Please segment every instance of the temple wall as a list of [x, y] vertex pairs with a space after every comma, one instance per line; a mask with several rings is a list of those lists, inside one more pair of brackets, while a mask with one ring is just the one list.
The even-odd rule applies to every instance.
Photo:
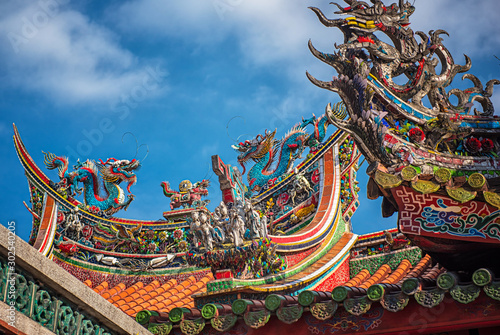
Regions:
[[[55, 322], [55, 317], [60, 321], [63, 313], [65, 319], [73, 319], [76, 326], [83, 327], [90, 324], [101, 329], [98, 334], [152, 334], [127, 315], [107, 301], [77, 279], [18, 237], [5, 227], [0, 224], [0, 301], [5, 304], [15, 306], [16, 310], [23, 313], [15, 320], [16, 327], [24, 323], [25, 319], [22, 315], [37, 320], [47, 328], [51, 328], [57, 332], [61, 322]], [[40, 334], [30, 330], [26, 330], [27, 334]], [[2, 320], [9, 322], [3, 318], [8, 314], [1, 313]], [[26, 327], [31, 327], [28, 322]]]

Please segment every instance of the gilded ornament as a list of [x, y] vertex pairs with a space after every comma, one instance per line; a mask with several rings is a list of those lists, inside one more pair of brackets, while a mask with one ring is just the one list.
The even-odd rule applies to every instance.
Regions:
[[500, 195], [497, 194], [497, 193], [485, 191], [483, 193], [484, 199], [485, 197], [486, 202], [495, 207], [500, 208]]
[[184, 180], [180, 182], [179, 187], [179, 191], [183, 193], [187, 192], [192, 188], [192, 184], [190, 180]]
[[449, 181], [451, 178], [451, 171], [448, 169], [444, 168], [440, 168], [434, 172], [434, 176], [437, 182], [441, 183], [445, 183]]
[[408, 166], [404, 168], [403, 169], [401, 172], [401, 177], [406, 181], [410, 181], [414, 180], [417, 176], [418, 174], [417, 170], [413, 167], [412, 166]]
[[402, 179], [397, 176], [377, 170], [375, 174], [375, 180], [378, 184], [384, 188], [393, 188], [398, 186], [402, 183]]
[[481, 174], [476, 172], [476, 173], [471, 174], [468, 178], [468, 183], [471, 187], [476, 188], [480, 188], [484, 186], [486, 182], [486, 178]]
[[413, 189], [423, 194], [426, 194], [433, 193], [439, 190], [440, 186], [439, 184], [436, 184], [430, 181], [421, 180], [417, 180], [412, 182], [411, 185]]
[[456, 188], [454, 188], [446, 187], [447, 194], [453, 199], [462, 203], [472, 200], [476, 197], [477, 193], [477, 192], [473, 191], [473, 192], [468, 191], [460, 187]]

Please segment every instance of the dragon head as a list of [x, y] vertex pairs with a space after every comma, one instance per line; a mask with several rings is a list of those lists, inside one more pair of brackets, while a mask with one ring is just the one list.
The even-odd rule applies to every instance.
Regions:
[[210, 181], [205, 179], [204, 179], [200, 182], [196, 182], [193, 187], [193, 190], [196, 190], [196, 193], [203, 195], [208, 195], [208, 189], [207, 189], [210, 185]]
[[292, 160], [300, 158], [302, 153], [305, 148], [305, 144], [309, 136], [303, 128], [299, 125], [293, 128], [286, 134], [282, 140], [283, 145], [290, 150], [290, 156]]
[[242, 175], [246, 172], [245, 164], [248, 160], [252, 159], [255, 161], [262, 159], [265, 155], [271, 151], [273, 147], [276, 142], [274, 139], [277, 130], [276, 129], [272, 132], [265, 131], [265, 135], [258, 134], [255, 139], [241, 142], [237, 145], [232, 145], [232, 148], [241, 153], [238, 156], [238, 161], [243, 169]]
[[409, 24], [409, 17], [415, 12], [415, 7], [409, 2], [403, 0], [399, 0], [399, 6], [394, 3], [389, 6], [385, 6], [383, 2], [379, 0], [372, 0], [373, 7], [363, 1], [351, 0], [344, 0], [350, 6], [344, 7], [336, 3], [332, 3], [340, 10], [334, 14], [349, 15], [349, 17], [333, 20], [327, 19], [321, 11], [317, 8], [311, 7], [323, 24], [330, 27], [337, 27], [342, 30], [345, 35], [345, 43], [350, 43], [355, 41], [364, 42], [359, 40], [360, 37], [366, 37], [377, 31], [382, 31], [390, 35], [391, 34], [401, 33], [401, 30], [405, 30]]
[[314, 125], [317, 121], [317, 119], [314, 113], [313, 116], [311, 118], [305, 119], [302, 116], [302, 123], [300, 124], [300, 128], [304, 128], [309, 125]]
[[104, 180], [117, 184], [121, 183], [123, 181], [128, 183], [127, 190], [131, 194], [130, 187], [137, 182], [137, 177], [134, 172], [136, 170], [141, 166], [139, 161], [135, 159], [131, 160], [118, 160], [114, 158], [110, 158], [105, 162], [99, 159], [100, 163], [98, 166], [99, 170]]

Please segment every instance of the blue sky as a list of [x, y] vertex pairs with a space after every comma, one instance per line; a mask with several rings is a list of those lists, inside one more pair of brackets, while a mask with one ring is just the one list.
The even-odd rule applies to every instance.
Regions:
[[[0, 223], [16, 220], [18, 235], [27, 240], [31, 227], [31, 217], [21, 202], [30, 200], [27, 185], [12, 142], [12, 123], [16, 123], [26, 146], [36, 162], [43, 167], [42, 150], [70, 157], [70, 165], [78, 158], [105, 158], [132, 159], [136, 151], [135, 139], [126, 132], [133, 132], [139, 144], [147, 144], [149, 152], [132, 190], [136, 197], [127, 211], [118, 214], [127, 218], [159, 219], [168, 208], [169, 200], [162, 195], [160, 181], [170, 181], [174, 186], [184, 179], [195, 181], [211, 177], [211, 208], [220, 201], [219, 185], [210, 168], [210, 155], [219, 154], [226, 163], [235, 164], [237, 154], [229, 147], [234, 141], [248, 139], [265, 130], [277, 128], [280, 137], [304, 116], [321, 115], [328, 102], [338, 102], [338, 97], [311, 84], [305, 76], [306, 69], [319, 79], [328, 80], [336, 72], [312, 56], [306, 47], [309, 38], [320, 51], [334, 51], [333, 43], [344, 41], [339, 31], [322, 26], [307, 6], [317, 6], [332, 18], [335, 8], [326, 1], [256, 0], [187, 0], [181, 1], [137, 0], [121, 1], [19, 0], [0, 2], [0, 140], [0, 174]], [[450, 34], [444, 41], [458, 63], [464, 64], [463, 52], [472, 58], [472, 72], [483, 81], [500, 77], [500, 62], [493, 55], [500, 56], [499, 3], [495, 0], [471, 2], [417, 0], [411, 27], [416, 30], [446, 29]], [[396, 218], [381, 219], [380, 202], [365, 199], [365, 165], [360, 169], [361, 207], [353, 219], [354, 232], [365, 233], [395, 226]], [[457, 77], [451, 87], [469, 87]], [[146, 154], [144, 145], [136, 158], [141, 159]], [[492, 98], [498, 108], [500, 99], [497, 92]], [[55, 171], [46, 171], [53, 180], [58, 180]]]

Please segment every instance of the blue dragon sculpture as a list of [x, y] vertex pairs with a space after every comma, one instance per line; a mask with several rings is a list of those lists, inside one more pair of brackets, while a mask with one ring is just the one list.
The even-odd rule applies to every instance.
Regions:
[[[107, 215], [112, 215], [122, 209], [126, 210], [135, 197], [132, 193], [125, 197], [125, 193], [119, 185], [122, 182], [128, 182], [127, 190], [130, 194], [130, 186], [136, 183], [137, 178], [133, 171], [140, 167], [139, 161], [135, 159], [131, 161], [127, 160], [118, 160], [114, 158], [110, 158], [105, 162], [99, 159], [99, 163], [89, 160], [82, 163], [78, 161], [74, 167], [75, 171], [68, 171], [68, 158], [57, 156], [51, 153], [44, 153], [44, 163], [48, 169], [57, 169], [61, 180], [58, 184], [58, 190], [65, 192], [68, 196], [73, 196], [77, 194], [81, 194], [82, 189], [77, 187], [79, 182], [83, 182], [84, 203], [90, 211]], [[100, 188], [103, 188], [105, 194], [101, 195]], [[98, 179], [102, 179], [102, 186], [100, 184]]]
[[305, 147], [305, 143], [309, 136], [301, 126], [296, 126], [289, 131], [282, 140], [277, 141], [274, 138], [276, 131], [271, 132], [265, 131], [265, 135], [258, 134], [255, 139], [239, 143], [237, 146], [232, 146], [235, 150], [239, 151], [238, 161], [243, 169], [242, 175], [246, 172], [245, 164], [251, 159], [257, 163], [249, 170], [247, 178], [249, 183], [249, 190], [257, 192], [267, 185], [271, 185], [275, 183], [279, 177], [285, 174], [291, 169], [293, 161], [300, 157]]
[[306, 146], [310, 147], [313, 150], [317, 148], [319, 144], [321, 144], [326, 135], [327, 128], [330, 123], [328, 118], [326, 114], [321, 115], [318, 119], [314, 114], [311, 118], [305, 119], [305, 121], [302, 117], [302, 122], [299, 127], [305, 129], [309, 125], [314, 125], [314, 132], [309, 136], [305, 142]]

